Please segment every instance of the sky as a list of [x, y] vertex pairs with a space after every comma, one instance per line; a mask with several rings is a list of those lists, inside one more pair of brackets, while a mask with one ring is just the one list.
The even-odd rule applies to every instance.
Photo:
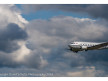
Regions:
[[10, 76], [8, 77], [16, 76], [20, 77], [24, 76], [33, 77], [40, 77], [44, 76], [49, 77], [100, 77], [107, 77], [108, 75], [108, 50], [106, 49], [102, 50], [84, 51], [78, 53], [74, 53], [70, 51], [65, 50], [68, 48], [68, 44], [73, 41], [102, 42], [107, 42], [108, 40], [107, 36], [108, 34], [108, 10], [107, 12], [108, 5], [92, 4], [19, 4], [11, 5], [7, 4], [5, 5], [0, 5], [0, 77], [5, 76], [3, 77]]

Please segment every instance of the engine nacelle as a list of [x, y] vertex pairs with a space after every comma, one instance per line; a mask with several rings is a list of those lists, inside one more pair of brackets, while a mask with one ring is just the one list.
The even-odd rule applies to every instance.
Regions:
[[87, 50], [87, 46], [82, 46], [83, 51], [84, 50]]

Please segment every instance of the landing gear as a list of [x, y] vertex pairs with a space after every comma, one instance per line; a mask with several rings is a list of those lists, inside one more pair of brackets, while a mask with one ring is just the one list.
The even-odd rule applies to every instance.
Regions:
[[78, 53], [78, 51], [73, 51], [76, 53]]
[[87, 51], [89, 50], [84, 50]]

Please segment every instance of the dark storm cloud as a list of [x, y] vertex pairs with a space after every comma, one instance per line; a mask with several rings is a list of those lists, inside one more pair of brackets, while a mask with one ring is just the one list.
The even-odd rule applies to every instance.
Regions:
[[[20, 62], [16, 60], [15, 61], [15, 57], [16, 59], [18, 58], [14, 55], [17, 53], [13, 51], [15, 51], [21, 48], [20, 47], [18, 44], [18, 41], [23, 40], [23, 41], [27, 39], [28, 35], [27, 35], [26, 31], [21, 28], [16, 24], [12, 23], [11, 23], [9, 24], [8, 25], [8, 26], [0, 30], [0, 67], [16, 68], [21, 67], [25, 67], [39, 69], [45, 65], [46, 63], [45, 59], [44, 61], [43, 59], [40, 55], [36, 54], [34, 53], [36, 52], [29, 54], [31, 55], [27, 55], [23, 58], [25, 59], [21, 59], [24, 61], [20, 61]], [[12, 52], [12, 54], [7, 54], [11, 52]]]
[[[0, 30], [0, 67], [16, 68], [21, 67], [26, 67], [30, 68], [39, 69], [43, 67], [43, 66], [47, 64], [47, 61], [42, 58], [43, 57], [38, 54], [34, 52], [29, 55], [24, 56], [24, 58], [20, 60], [24, 60], [22, 61], [20, 61], [20, 62], [16, 60], [18, 55], [20, 56], [21, 54], [18, 52], [13, 52], [17, 50], [22, 51], [27, 51], [25, 50], [20, 50], [21, 48], [18, 44], [18, 43], [20, 40], [23, 41], [21, 40], [25, 41], [28, 37], [28, 36], [25, 30], [21, 28], [16, 24], [12, 23], [9, 24], [5, 27]], [[23, 53], [22, 54], [23, 56]]]
[[[68, 11], [72, 12], [70, 11], [74, 12], [75, 11], [76, 12], [87, 13], [91, 16], [95, 18], [103, 18], [108, 19], [108, 14], [107, 16], [108, 13], [107, 8], [108, 10], [108, 5], [102, 4], [104, 5], [100, 4], [92, 4], [94, 5], [90, 4], [91, 5], [87, 4], [89, 5], [86, 4], [84, 5], [61, 5], [61, 7], [59, 7], [60, 9], [66, 11]], [[62, 7], [63, 6], [65, 7]]]
[[27, 33], [16, 24], [12, 23], [11, 24], [7, 24], [9, 25], [3, 29], [0, 30], [0, 51], [7, 52], [11, 52], [16, 50], [21, 47], [17, 44], [17, 41], [22, 40], [28, 39], [27, 38]]
[[87, 13], [91, 16], [95, 18], [101, 18], [108, 19], [108, 12], [107, 8], [108, 10], [108, 5], [106, 4], [51, 4], [53, 5], [49, 4], [45, 4], [47, 5], [39, 4], [41, 5], [37, 4], [36, 5], [34, 4], [32, 5], [22, 5], [24, 9], [26, 12], [33, 11], [48, 10], [58, 10], [70, 12], [77, 12], [81, 14], [82, 12], [82, 14]]

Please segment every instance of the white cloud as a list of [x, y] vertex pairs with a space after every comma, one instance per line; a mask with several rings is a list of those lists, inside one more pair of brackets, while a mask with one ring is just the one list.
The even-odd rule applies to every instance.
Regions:
[[24, 19], [21, 15], [20, 10], [17, 9], [15, 5], [0, 5], [0, 21], [1, 27], [4, 26], [5, 26], [10, 23], [14, 23], [19, 25], [20, 27], [24, 28], [24, 24], [28, 23], [28, 21]]

